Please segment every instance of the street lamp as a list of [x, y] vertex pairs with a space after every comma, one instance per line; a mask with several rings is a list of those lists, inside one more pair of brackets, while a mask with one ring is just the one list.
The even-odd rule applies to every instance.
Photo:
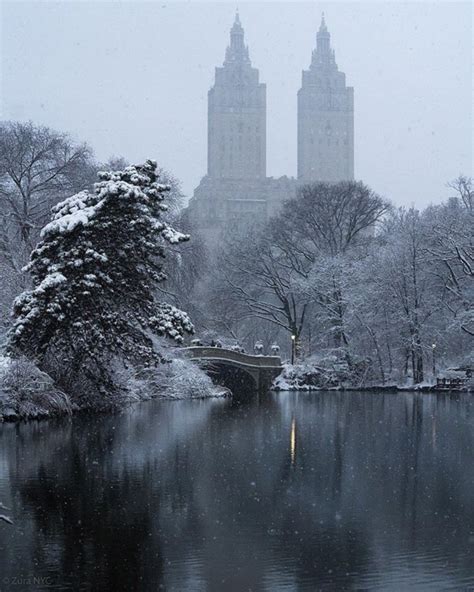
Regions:
[[291, 362], [292, 366], [294, 364], [295, 350], [295, 343], [296, 337], [293, 333], [291, 336], [292, 343], [291, 346]]
[[432, 367], [433, 377], [436, 378], [436, 343], [433, 343], [432, 346]]

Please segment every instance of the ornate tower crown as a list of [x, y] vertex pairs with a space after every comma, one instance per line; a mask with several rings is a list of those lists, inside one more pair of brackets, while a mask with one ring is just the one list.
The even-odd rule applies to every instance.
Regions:
[[227, 48], [223, 65], [215, 69], [215, 82], [208, 94], [208, 176], [215, 179], [255, 179], [266, 178], [266, 89], [265, 84], [259, 82], [259, 70], [252, 67], [249, 57], [248, 47], [244, 44], [244, 31], [237, 11], [230, 33], [230, 44]]
[[335, 61], [335, 52], [331, 49], [330, 38], [331, 37], [326, 25], [324, 11], [322, 15], [320, 27], [316, 37], [316, 49], [313, 51], [312, 56], [311, 69], [319, 68], [332, 69], [337, 69], [337, 65]]
[[352, 179], [354, 175], [354, 132], [353, 89], [346, 86], [345, 74], [338, 69], [335, 59], [335, 54], [331, 46], [331, 37], [327, 27], [323, 13], [319, 30], [316, 35], [316, 47], [313, 51], [309, 69], [303, 71], [301, 88], [298, 92], [298, 178], [304, 182], [312, 182], [316, 181], [335, 182]]
[[234, 23], [230, 31], [230, 44], [227, 48], [225, 57], [224, 66], [237, 63], [250, 65], [250, 61], [248, 48], [244, 43], [244, 30], [241, 24], [238, 11], [237, 10], [235, 17]]

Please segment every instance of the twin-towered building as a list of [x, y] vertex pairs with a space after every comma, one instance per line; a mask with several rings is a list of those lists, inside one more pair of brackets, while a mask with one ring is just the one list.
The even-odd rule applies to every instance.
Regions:
[[244, 31], [237, 12], [230, 34], [230, 44], [227, 48], [223, 66], [216, 68], [214, 85], [208, 92], [208, 171], [195, 191], [189, 207], [196, 226], [215, 235], [229, 224], [246, 224], [265, 219], [277, 212], [282, 202], [294, 196], [298, 185], [317, 181], [334, 182], [354, 179], [354, 120], [353, 89], [346, 86], [345, 74], [338, 70], [325, 21], [323, 16], [309, 70], [303, 71], [301, 88], [298, 92], [298, 179], [286, 177], [275, 179], [266, 175], [266, 85], [259, 80], [259, 71], [251, 65], [248, 48], [244, 41]]

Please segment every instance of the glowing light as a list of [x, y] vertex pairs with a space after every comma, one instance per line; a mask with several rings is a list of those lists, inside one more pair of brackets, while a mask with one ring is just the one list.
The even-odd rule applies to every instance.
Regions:
[[291, 465], [294, 465], [296, 456], [296, 421], [294, 417], [293, 416], [291, 424], [290, 439], [290, 453]]

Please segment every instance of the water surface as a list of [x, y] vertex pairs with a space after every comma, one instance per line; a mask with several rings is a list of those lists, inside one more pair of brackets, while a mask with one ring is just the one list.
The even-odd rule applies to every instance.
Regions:
[[0, 523], [0, 590], [161, 590], [183, 592], [387, 590], [468, 590], [474, 588], [474, 405], [472, 396], [350, 393], [282, 393], [265, 395], [241, 406], [230, 400], [148, 402], [117, 415], [0, 426], [0, 501], [10, 507], [15, 526]]

